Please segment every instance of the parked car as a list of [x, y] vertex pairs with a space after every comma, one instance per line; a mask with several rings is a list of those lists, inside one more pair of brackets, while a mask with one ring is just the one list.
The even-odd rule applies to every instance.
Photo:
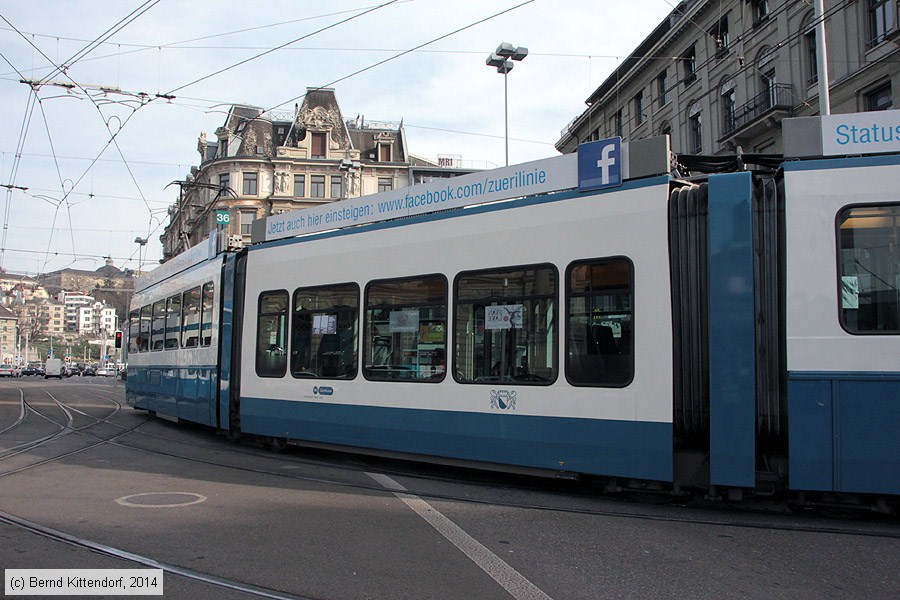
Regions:
[[82, 376], [97, 376], [97, 367], [94, 365], [85, 365], [82, 372]]
[[21, 374], [30, 376], [34, 375], [43, 376], [44, 372], [43, 366], [39, 363], [30, 363], [22, 370]]
[[17, 369], [13, 366], [8, 364], [0, 364], [0, 377], [18, 377], [19, 373]]

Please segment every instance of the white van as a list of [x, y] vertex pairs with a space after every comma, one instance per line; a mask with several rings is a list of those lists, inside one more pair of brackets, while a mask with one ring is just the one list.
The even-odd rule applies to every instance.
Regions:
[[51, 358], [45, 362], [45, 379], [48, 378], [55, 377], [61, 379], [63, 374], [63, 363], [61, 359]]

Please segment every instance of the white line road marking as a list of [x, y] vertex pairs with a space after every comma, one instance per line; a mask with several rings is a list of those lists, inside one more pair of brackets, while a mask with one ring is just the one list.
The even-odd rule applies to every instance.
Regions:
[[382, 474], [368, 473], [366, 474], [390, 491], [452, 543], [499, 584], [517, 600], [552, 600], [549, 596], [441, 513], [417, 496], [405, 493], [407, 489], [391, 478]]

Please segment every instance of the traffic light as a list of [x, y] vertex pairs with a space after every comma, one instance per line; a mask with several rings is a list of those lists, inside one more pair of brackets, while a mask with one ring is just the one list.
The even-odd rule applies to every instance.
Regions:
[[122, 348], [123, 334], [124, 333], [120, 330], [116, 330], [118, 331], [115, 331], [115, 348], [118, 349]]

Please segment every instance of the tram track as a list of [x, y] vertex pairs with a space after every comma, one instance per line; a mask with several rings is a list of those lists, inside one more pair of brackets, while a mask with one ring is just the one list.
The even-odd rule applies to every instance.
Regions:
[[[18, 388], [22, 404], [22, 413], [30, 412], [43, 419], [53, 424], [58, 428], [55, 432], [37, 439], [15, 446], [0, 454], [0, 462], [24, 454], [58, 439], [62, 436], [70, 433], [84, 434], [87, 429], [105, 423], [120, 427], [109, 420], [119, 413], [122, 407], [121, 403], [113, 399], [102, 398], [115, 404], [111, 413], [101, 418], [90, 415], [69, 404], [62, 402], [45, 389], [43, 390], [47, 395], [63, 413], [66, 417], [66, 423], [60, 423], [37, 408], [27, 400], [23, 389]], [[143, 425], [145, 421], [127, 429], [109, 439], [89, 434], [99, 440], [85, 446], [18, 467], [0, 472], [0, 478], [22, 472], [33, 468], [51, 463], [88, 450], [125, 435], [134, 429]], [[78, 427], [74, 427], [75, 413], [80, 414], [93, 422]], [[20, 424], [25, 420], [22, 416], [14, 425]]]

